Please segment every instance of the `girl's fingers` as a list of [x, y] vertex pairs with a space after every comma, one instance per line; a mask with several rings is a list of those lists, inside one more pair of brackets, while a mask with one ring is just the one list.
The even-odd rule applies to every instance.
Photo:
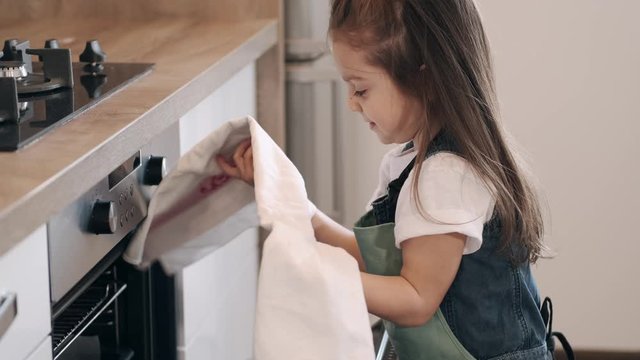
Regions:
[[223, 156], [218, 156], [217, 155], [216, 160], [221, 169], [228, 175], [233, 177], [237, 177], [241, 174], [240, 173], [239, 169], [235, 167], [228, 163], [226, 159], [225, 160]]
[[247, 182], [253, 183], [253, 160], [251, 143], [251, 139], [246, 139], [237, 146], [232, 156], [232, 162], [228, 161], [222, 156], [217, 156], [216, 159], [218, 164], [225, 173], [231, 176], [240, 178]]
[[245, 152], [245, 154], [244, 159], [245, 157], [246, 172], [245, 177], [246, 175], [246, 180], [251, 182], [253, 184], [254, 172], [253, 159], [253, 155], [251, 147]]
[[243, 154], [243, 160], [247, 171], [253, 168], [253, 161], [252, 152], [252, 148], [250, 145], [245, 151]]
[[237, 147], [234, 153], [233, 157], [236, 167], [239, 167], [241, 171], [244, 171], [245, 166], [243, 156], [244, 158], [244, 154], [251, 144], [249, 139], [242, 141]]
[[252, 159], [248, 155], [252, 153], [252, 149], [250, 139], [248, 139], [239, 146], [238, 152], [242, 152], [240, 156], [241, 160], [237, 163], [239, 167], [244, 179], [247, 180], [248, 174], [252, 172], [253, 164]]
[[237, 145], [236, 152], [243, 154], [245, 153], [247, 149], [251, 147], [251, 138], [243, 140], [238, 146]]

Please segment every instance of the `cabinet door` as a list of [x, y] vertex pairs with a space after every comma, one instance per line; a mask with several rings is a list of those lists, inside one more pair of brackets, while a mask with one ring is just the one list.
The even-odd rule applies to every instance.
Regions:
[[[5, 305], [0, 318], [8, 319], [4, 323], [9, 326], [0, 326], [0, 359], [24, 359], [38, 347], [51, 331], [51, 324], [49, 293], [48, 258], [47, 249], [46, 226], [43, 225], [26, 238], [0, 257], [0, 299]], [[15, 306], [9, 303], [15, 300]]]
[[27, 360], [53, 360], [51, 337], [47, 337], [41, 344], [30, 356]]
[[185, 360], [224, 359], [237, 359], [241, 360], [253, 358], [253, 341], [259, 260], [258, 228], [254, 228], [246, 231], [223, 247], [192, 265], [186, 268], [178, 275], [176, 283], [178, 304], [179, 320], [178, 358]]
[[180, 154], [185, 153], [214, 130], [230, 119], [245, 116], [256, 116], [256, 79], [255, 64], [251, 63], [232, 77], [219, 88], [181, 118], [179, 122], [180, 132]]
[[[198, 360], [203, 359], [253, 359], [253, 333], [259, 257], [258, 230], [254, 228], [248, 230], [220, 249], [188, 267], [176, 276], [177, 322], [177, 348], [178, 359]], [[256, 117], [256, 99], [255, 64], [250, 64], [231, 78], [188, 113], [180, 119], [180, 153], [184, 154], [205, 137], [228, 120], [248, 115]]]

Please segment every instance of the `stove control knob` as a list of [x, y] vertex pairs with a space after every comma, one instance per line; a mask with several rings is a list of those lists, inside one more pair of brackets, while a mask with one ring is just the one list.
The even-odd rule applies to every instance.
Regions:
[[92, 40], [86, 42], [85, 48], [79, 58], [81, 62], [90, 63], [103, 63], [106, 59], [106, 53], [103, 52], [97, 40]]
[[150, 156], [148, 160], [144, 172], [143, 184], [148, 185], [158, 185], [166, 175], [167, 171], [166, 166], [166, 158], [161, 156]]
[[3, 61], [14, 61], [19, 60], [17, 52], [16, 47], [18, 44], [18, 40], [16, 39], [8, 39], [10, 40], [5, 40], [3, 49], [2, 50], [4, 54], [3, 57]]
[[59, 43], [57, 39], [49, 39], [45, 41], [45, 48], [57, 49], [60, 48]]
[[98, 234], [112, 234], [115, 232], [117, 223], [117, 216], [115, 212], [115, 208], [114, 203], [110, 201], [106, 202], [99, 201], [94, 204], [89, 221], [89, 231]]

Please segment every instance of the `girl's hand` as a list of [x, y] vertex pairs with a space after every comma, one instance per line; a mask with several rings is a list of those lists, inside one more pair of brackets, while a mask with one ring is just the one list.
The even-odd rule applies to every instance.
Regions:
[[253, 159], [251, 143], [251, 139], [246, 139], [237, 146], [232, 157], [232, 164], [221, 155], [216, 156], [216, 161], [223, 171], [229, 176], [238, 178], [253, 186], [254, 182], [254, 174]]

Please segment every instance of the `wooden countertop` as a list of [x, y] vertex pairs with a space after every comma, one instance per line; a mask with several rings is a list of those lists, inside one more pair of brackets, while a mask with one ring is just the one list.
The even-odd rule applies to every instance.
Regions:
[[107, 20], [81, 18], [69, 20], [32, 21], [25, 24], [3, 23], [0, 27], [0, 39], [18, 38], [31, 41], [32, 47], [41, 46], [47, 38], [57, 38], [63, 47], [70, 48], [75, 62], [82, 51], [87, 40], [98, 39], [110, 62], [151, 62], [156, 64], [153, 71], [64, 125], [48, 133], [40, 140], [16, 152], [0, 153], [0, 256], [47, 220], [50, 216], [73, 201], [149, 140], [173, 123], [238, 71], [277, 44], [277, 20], [267, 19], [236, 22], [222, 22], [214, 20], [193, 20], [184, 18], [141, 21], [116, 22]]

